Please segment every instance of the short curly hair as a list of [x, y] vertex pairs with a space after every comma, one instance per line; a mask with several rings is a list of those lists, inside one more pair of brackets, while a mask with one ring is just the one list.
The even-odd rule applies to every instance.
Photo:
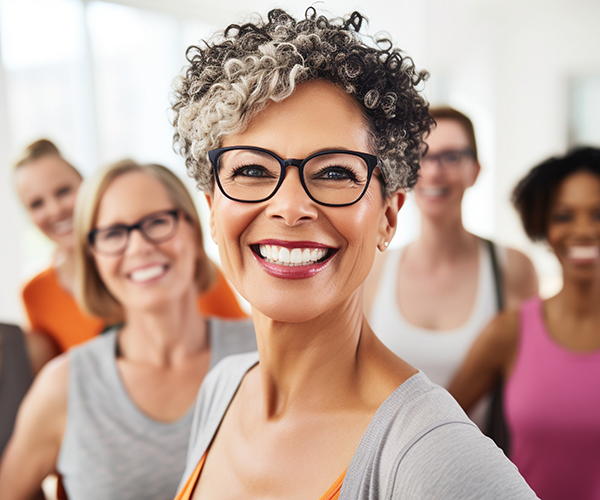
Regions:
[[526, 233], [532, 241], [546, 241], [549, 218], [553, 203], [558, 190], [563, 181], [572, 174], [582, 171], [590, 172], [600, 177], [600, 149], [592, 147], [579, 147], [569, 151], [566, 155], [559, 157], [551, 157], [529, 171], [525, 177], [519, 181], [512, 193], [512, 201], [521, 218]]
[[223, 136], [242, 131], [257, 113], [271, 101], [278, 102], [290, 96], [298, 83], [321, 78], [340, 87], [360, 104], [369, 127], [373, 152], [379, 156], [385, 181], [384, 194], [413, 187], [417, 180], [420, 158], [425, 148], [423, 140], [434, 122], [428, 112], [428, 104], [419, 92], [418, 85], [429, 76], [426, 71], [417, 71], [412, 60], [395, 47], [388, 38], [369, 38], [359, 32], [366, 18], [356, 11], [344, 19], [327, 19], [310, 7], [300, 21], [281, 9], [270, 10], [266, 21], [259, 17], [254, 23], [233, 24], [200, 46], [190, 46], [185, 54], [189, 63], [183, 76], [176, 81], [173, 102], [174, 146], [185, 159], [188, 172], [203, 192], [211, 192], [214, 187], [213, 173], [207, 154], [209, 150], [219, 147]]

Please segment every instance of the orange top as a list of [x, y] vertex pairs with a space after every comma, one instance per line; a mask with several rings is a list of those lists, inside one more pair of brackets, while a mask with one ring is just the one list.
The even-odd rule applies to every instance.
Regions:
[[[175, 499], [176, 500], [190, 500], [191, 498], [197, 483], [206, 458], [206, 452], [201, 459], [185, 485], [179, 492]], [[346, 471], [344, 471], [327, 491], [319, 500], [338, 500], [343, 481]]]
[[[54, 340], [62, 352], [99, 334], [106, 326], [103, 320], [89, 316], [81, 311], [72, 295], [61, 287], [55, 270], [51, 266], [33, 278], [23, 289], [23, 300], [31, 327], [34, 331], [48, 335]], [[198, 297], [198, 309], [205, 316], [215, 316], [231, 319], [238, 319], [247, 317], [241, 308], [232, 290], [219, 269], [214, 285], [204, 294]]]

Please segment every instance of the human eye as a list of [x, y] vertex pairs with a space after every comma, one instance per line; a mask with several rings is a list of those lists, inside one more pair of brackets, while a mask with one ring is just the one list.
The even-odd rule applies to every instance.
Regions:
[[345, 154], [328, 154], [312, 158], [305, 166], [305, 176], [307, 180], [312, 183], [322, 182], [323, 183], [344, 183], [353, 185], [362, 184], [366, 182], [368, 168], [362, 159], [356, 156]]
[[56, 191], [56, 196], [59, 197], [63, 197], [69, 195], [72, 191], [72, 187], [70, 186], [63, 186]]
[[315, 180], [319, 179], [323, 180], [338, 181], [349, 181], [356, 182], [357, 178], [356, 173], [350, 168], [342, 166], [327, 166], [321, 168], [317, 171], [311, 174], [311, 179]]
[[562, 210], [556, 212], [552, 214], [551, 221], [558, 224], [571, 222], [573, 220], [573, 216], [571, 212], [566, 210]]
[[29, 204], [29, 208], [32, 210], [36, 210], [41, 208], [42, 207], [44, 203], [42, 199], [35, 199]]
[[172, 219], [170, 215], [164, 214], [158, 214], [151, 217], [144, 221], [144, 226], [149, 228], [156, 227], [160, 227], [171, 224]]
[[276, 177], [275, 173], [271, 170], [264, 166], [259, 164], [251, 164], [243, 165], [245, 164], [236, 166], [230, 171], [229, 176], [232, 179], [239, 177], [248, 178], [256, 178], [254, 179], [266, 178], [270, 179]]
[[127, 230], [122, 226], [116, 226], [104, 229], [97, 232], [96, 238], [101, 241], [113, 241], [121, 239], [125, 235]]
[[443, 164], [445, 164], [451, 166], [458, 165], [461, 161], [461, 154], [458, 152], [452, 151], [448, 151], [446, 152], [440, 153], [439, 157]]

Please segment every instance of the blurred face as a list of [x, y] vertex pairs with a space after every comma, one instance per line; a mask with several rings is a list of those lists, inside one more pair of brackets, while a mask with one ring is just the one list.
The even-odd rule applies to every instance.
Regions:
[[557, 256], [563, 267], [565, 276], [577, 279], [589, 279], [600, 275], [600, 177], [590, 172], [580, 171], [573, 174], [564, 179], [559, 187], [550, 211], [547, 229], [547, 241]]
[[18, 196], [31, 217], [34, 224], [49, 238], [63, 248], [72, 248], [74, 243], [73, 230], [73, 214], [77, 192], [81, 181], [79, 175], [63, 160], [59, 156], [48, 155], [26, 164], [17, 170], [15, 178]]
[[420, 176], [415, 188], [415, 200], [423, 215], [436, 218], [454, 212], [459, 211], [465, 190], [474, 184], [480, 169], [479, 165], [470, 154], [470, 145], [468, 135], [458, 122], [448, 119], [439, 119], [435, 128], [427, 139], [428, 152], [421, 162]]
[[[172, 238], [159, 244], [148, 242], [137, 229], [131, 230], [126, 250], [120, 255], [104, 255], [94, 251], [94, 259], [100, 276], [106, 286], [111, 293], [127, 311], [135, 310], [149, 310], [181, 299], [195, 287], [195, 273], [198, 257], [198, 234], [181, 213], [178, 217], [177, 229]], [[174, 205], [162, 183], [151, 175], [143, 172], [129, 172], [113, 180], [106, 190], [99, 203], [95, 227], [99, 229], [107, 229], [120, 224], [133, 225], [149, 215], [158, 212], [174, 209]]]
[[[378, 178], [375, 173], [363, 198], [353, 205], [342, 207], [322, 206], [311, 200], [302, 187], [297, 167], [289, 167], [282, 185], [271, 199], [257, 203], [244, 203], [227, 199], [217, 187], [209, 199], [211, 210], [211, 234], [219, 246], [221, 261], [226, 274], [238, 291], [259, 311], [275, 320], [297, 322], [311, 319], [341, 304], [355, 293], [371, 269], [376, 247], [391, 239], [395, 225], [395, 217], [404, 196], [399, 194], [383, 201]], [[326, 81], [312, 81], [300, 85], [292, 96], [279, 103], [271, 103], [251, 121], [245, 131], [224, 137], [223, 147], [244, 145], [265, 148], [285, 159], [303, 159], [316, 152], [328, 149], [342, 149], [370, 153], [367, 127], [358, 105], [347, 95]]]

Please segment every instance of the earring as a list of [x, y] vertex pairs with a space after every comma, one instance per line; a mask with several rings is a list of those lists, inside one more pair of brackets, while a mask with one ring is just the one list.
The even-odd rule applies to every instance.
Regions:
[[387, 248], [389, 244], [389, 242], [387, 241], [385, 241], [384, 244], [385, 247]]

